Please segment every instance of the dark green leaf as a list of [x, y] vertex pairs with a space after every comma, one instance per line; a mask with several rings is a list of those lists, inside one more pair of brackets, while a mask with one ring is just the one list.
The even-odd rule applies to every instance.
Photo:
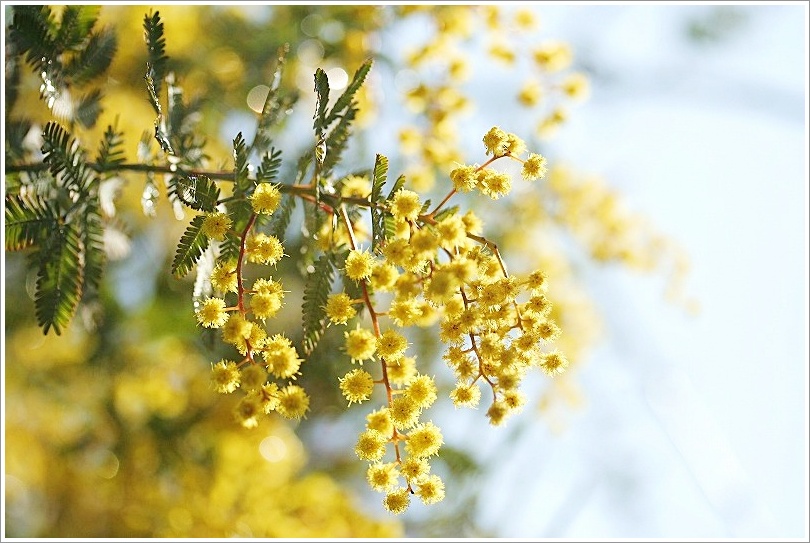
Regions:
[[124, 162], [125, 158], [123, 143], [123, 132], [117, 129], [118, 119], [116, 118], [114, 125], [108, 125], [100, 144], [96, 161], [99, 167], [101, 173], [115, 170]]
[[314, 264], [308, 274], [304, 290], [302, 318], [303, 330], [303, 350], [306, 355], [311, 354], [317, 345], [326, 328], [326, 319], [325, 306], [334, 278], [334, 263], [332, 254], [322, 254]]
[[220, 246], [220, 259], [225, 261], [230, 260], [237, 261], [241, 248], [241, 238], [232, 232], [228, 232], [225, 237]]
[[246, 190], [241, 187], [247, 187], [248, 181], [248, 149], [242, 133], [239, 132], [233, 142], [234, 172], [234, 181], [236, 186], [242, 188], [242, 191]]
[[269, 152], [263, 156], [261, 164], [258, 169], [256, 176], [258, 182], [274, 182], [278, 176], [280, 169], [282, 152], [272, 147]]
[[317, 137], [320, 141], [327, 126], [326, 119], [326, 111], [330, 92], [328, 78], [324, 70], [318, 68], [315, 73], [316, 110], [314, 117], [314, 127]]
[[209, 241], [208, 237], [202, 232], [202, 227], [204, 219], [204, 215], [199, 215], [194, 217], [181, 238], [172, 265], [172, 273], [179, 278], [185, 276], [197, 262], [204, 250], [208, 247]]
[[101, 104], [102, 94], [100, 90], [94, 89], [87, 94], [81, 97], [74, 111], [74, 118], [82, 126], [86, 128], [92, 128], [95, 124], [102, 110]]
[[394, 194], [400, 190], [404, 186], [406, 179], [405, 175], [400, 175], [394, 184], [392, 188], [386, 198], [386, 201], [391, 200]]
[[52, 327], [58, 336], [74, 316], [81, 295], [81, 287], [83, 279], [83, 259], [80, 254], [80, 239], [74, 224], [64, 224], [59, 228], [51, 231], [51, 234], [34, 257], [38, 264], [38, 275], [35, 291], [35, 311], [38, 322], [46, 335]]
[[95, 5], [68, 5], [63, 8], [60, 25], [56, 35], [55, 41], [58, 48], [63, 50], [72, 49], [77, 49], [88, 36], [91, 32], [98, 18], [100, 12], [101, 6]]
[[[6, 120], [5, 132], [6, 144], [5, 151], [7, 164], [26, 157], [27, 152], [24, 146], [24, 141], [30, 131], [32, 124], [30, 120], [26, 119], [18, 119], [12, 120], [7, 117]], [[8, 91], [6, 96], [8, 100]]]
[[350, 128], [357, 112], [357, 108], [350, 108], [340, 119], [338, 123], [330, 132], [325, 142], [325, 156], [322, 161], [322, 167], [321, 172], [324, 177], [327, 177], [335, 166], [341, 161], [342, 154], [346, 147], [350, 134]]
[[108, 69], [117, 50], [117, 38], [115, 32], [111, 29], [105, 28], [100, 31], [91, 35], [85, 47], [66, 64], [65, 69], [66, 76], [70, 77], [74, 84], [82, 85], [91, 81], [102, 74]]
[[270, 234], [281, 240], [285, 239], [285, 234], [290, 222], [297, 199], [289, 194], [285, 194], [282, 198], [279, 208], [273, 214], [270, 219], [268, 230]]
[[34, 245], [41, 244], [57, 226], [59, 217], [57, 209], [49, 202], [39, 199], [7, 194], [5, 198], [5, 250], [10, 251], [20, 250]]
[[61, 180], [61, 186], [84, 193], [93, 177], [92, 172], [87, 165], [84, 151], [65, 129], [56, 123], [50, 121], [45, 127], [42, 134], [43, 140], [42, 150], [44, 163], [48, 165], [49, 169], [54, 177]]
[[442, 209], [439, 213], [435, 215], [434, 219], [437, 221], [440, 221], [455, 214], [459, 211], [459, 206], [456, 205], [451, 207]]
[[384, 213], [378, 206], [382, 199], [382, 190], [387, 178], [389, 161], [384, 155], [376, 154], [372, 183], [370, 212], [371, 210], [372, 236], [372, 251], [379, 251], [381, 244], [384, 244], [385, 236]]
[[355, 73], [352, 80], [343, 93], [339, 96], [326, 119], [324, 124], [327, 126], [340, 116], [343, 111], [351, 106], [355, 94], [359, 90], [363, 83], [372, 66], [372, 60], [370, 59], [365, 61]]
[[184, 204], [198, 211], [213, 212], [215, 210], [220, 193], [220, 190], [214, 181], [204, 175], [189, 175], [191, 176], [179, 177], [175, 185], [176, 194], [179, 200]]
[[84, 292], [97, 289], [101, 279], [106, 262], [106, 255], [103, 238], [104, 230], [96, 200], [90, 200], [84, 210], [84, 220], [82, 224], [81, 243], [84, 262]]
[[147, 14], [144, 19], [144, 36], [148, 52], [146, 77], [153, 105], [157, 113], [161, 114], [158, 98], [160, 94], [162, 83], [166, 75], [168, 58], [165, 53], [165, 48], [164, 25], [160, 18], [159, 11], [152, 14]]

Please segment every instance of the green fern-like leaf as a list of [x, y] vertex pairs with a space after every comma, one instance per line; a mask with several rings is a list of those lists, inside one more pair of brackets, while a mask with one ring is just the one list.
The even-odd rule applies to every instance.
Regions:
[[106, 263], [106, 255], [103, 238], [104, 230], [97, 200], [89, 200], [84, 209], [80, 240], [84, 262], [84, 292], [96, 290], [100, 283]]
[[54, 178], [61, 179], [62, 186], [81, 192], [85, 192], [89, 183], [93, 178], [92, 170], [87, 166], [84, 151], [65, 129], [58, 124], [50, 121], [45, 127], [42, 134], [43, 142], [42, 146], [43, 160], [48, 166]]
[[329, 125], [340, 116], [344, 109], [350, 108], [353, 101], [354, 96], [361, 87], [367, 76], [372, 66], [372, 60], [369, 59], [362, 64], [355, 73], [352, 80], [341, 95], [336, 101], [325, 121], [325, 126]]
[[147, 61], [147, 69], [146, 78], [153, 106], [157, 114], [162, 114], [159, 99], [163, 81], [167, 73], [167, 68], [168, 58], [165, 53], [165, 48], [164, 25], [160, 18], [159, 11], [145, 15], [143, 27], [148, 56]]
[[281, 158], [282, 152], [272, 147], [271, 150], [262, 158], [262, 162], [257, 171], [256, 177], [258, 182], [274, 182], [278, 176], [282, 162]]
[[326, 140], [326, 155], [322, 161], [322, 175], [325, 177], [329, 176], [335, 166], [340, 162], [343, 153], [348, 143], [351, 125], [355, 118], [357, 112], [357, 108], [351, 107], [340, 118], [339, 122], [335, 126], [330, 132]]
[[382, 190], [387, 178], [389, 160], [383, 155], [377, 154], [373, 171], [373, 175], [371, 195], [371, 204], [370, 209], [371, 213], [372, 233], [372, 251], [378, 251], [385, 238], [384, 212], [376, 206], [382, 201]]
[[82, 293], [81, 287], [83, 280], [84, 260], [81, 254], [79, 233], [73, 224], [65, 224], [53, 231], [50, 236], [35, 255], [33, 259], [38, 265], [38, 275], [35, 291], [35, 312], [38, 323], [46, 335], [52, 327], [57, 335], [67, 326], [74, 315]]
[[289, 194], [283, 196], [279, 207], [270, 218], [268, 229], [269, 233], [279, 239], [284, 239], [286, 231], [290, 223], [297, 199]]
[[326, 328], [326, 319], [325, 306], [334, 278], [334, 263], [332, 254], [322, 254], [314, 264], [306, 279], [303, 298], [302, 322], [303, 326], [303, 349], [306, 355], [312, 354]]
[[84, 41], [92, 31], [98, 18], [100, 12], [101, 6], [95, 5], [68, 5], [63, 8], [60, 24], [54, 41], [61, 50], [79, 49]]
[[259, 119], [255, 137], [250, 147], [251, 151], [264, 152], [271, 144], [270, 132], [288, 113], [297, 100], [297, 94], [283, 95], [279, 90], [286, 62], [286, 56], [289, 51], [289, 43], [278, 48], [276, 65], [268, 94], [265, 100]]
[[57, 61], [57, 46], [54, 40], [55, 24], [50, 8], [46, 6], [24, 5], [13, 6], [13, 19], [10, 28], [9, 41], [21, 54], [25, 54], [26, 62], [40, 73], [45, 73], [50, 80], [60, 80], [56, 73], [61, 66]]
[[386, 202], [392, 199], [393, 195], [401, 189], [402, 189], [406, 181], [406, 177], [404, 175], [400, 175], [396, 181], [386, 197]]
[[330, 90], [329, 85], [328, 78], [324, 70], [318, 68], [315, 73], [314, 77], [315, 81], [316, 103], [313, 128], [314, 127], [316, 136], [320, 141], [327, 126], [326, 119], [327, 108]]
[[[30, 120], [26, 119], [17, 119], [11, 120], [6, 118], [5, 134], [6, 142], [5, 151], [7, 164], [25, 158], [27, 152], [24, 145], [24, 141], [30, 131], [32, 124]], [[8, 99], [8, 87], [6, 98]], [[7, 107], [6, 111], [9, 111], [7, 101]]]
[[234, 178], [235, 186], [244, 191], [248, 184], [248, 148], [245, 140], [241, 132], [239, 132], [233, 142], [234, 172]]
[[453, 215], [458, 212], [460, 209], [458, 205], [442, 209], [438, 214], [436, 214], [434, 218], [436, 221], [440, 221]]
[[65, 75], [71, 79], [74, 84], [83, 85], [102, 75], [109, 67], [117, 50], [117, 36], [112, 29], [105, 28], [100, 31], [91, 35], [83, 49], [64, 66]]
[[99, 89], [95, 89], [81, 97], [75, 107], [72, 118], [85, 128], [92, 128], [95, 124], [102, 111], [101, 101], [102, 97], [102, 93]]
[[108, 126], [99, 145], [99, 149], [96, 160], [99, 170], [102, 174], [107, 172], [116, 170], [120, 165], [124, 163], [125, 158], [123, 136], [123, 132], [117, 128], [118, 120], [116, 117], [115, 123]]
[[174, 185], [174, 190], [177, 197], [182, 203], [198, 211], [211, 212], [215, 210], [220, 193], [220, 190], [214, 181], [203, 175], [190, 176], [180, 177]]
[[55, 230], [58, 225], [59, 217], [57, 209], [48, 201], [16, 195], [6, 194], [5, 199], [5, 251], [15, 251], [43, 243], [50, 233]]
[[171, 268], [172, 272], [176, 277], [180, 278], [186, 275], [196, 263], [209, 244], [209, 239], [202, 231], [202, 226], [204, 219], [204, 215], [199, 215], [193, 218], [180, 240]]

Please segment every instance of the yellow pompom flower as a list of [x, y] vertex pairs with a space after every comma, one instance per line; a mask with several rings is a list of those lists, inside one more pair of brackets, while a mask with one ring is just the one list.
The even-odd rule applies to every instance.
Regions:
[[407, 488], [402, 488], [387, 494], [383, 501], [383, 504], [386, 510], [395, 514], [400, 514], [406, 511], [410, 502], [410, 494]]
[[234, 410], [234, 416], [239, 423], [246, 428], [253, 428], [259, 425], [257, 418], [263, 411], [261, 399], [259, 395], [254, 392], [244, 396], [236, 406]]
[[508, 407], [502, 401], [496, 401], [491, 404], [486, 414], [489, 419], [491, 425], [498, 426], [502, 424], [506, 419], [509, 413]]
[[387, 437], [375, 430], [366, 430], [359, 435], [358, 440], [355, 446], [355, 454], [361, 459], [371, 461], [378, 461], [382, 459], [385, 454], [386, 450]]
[[405, 479], [409, 482], [412, 483], [425, 477], [430, 471], [430, 465], [425, 458], [410, 456], [401, 463], [400, 468], [400, 472]]
[[507, 134], [507, 142], [508, 140], [506, 151], [511, 155], [515, 157], [522, 154], [526, 149], [526, 145], [524, 141], [519, 137], [512, 133]]
[[481, 390], [477, 385], [473, 384], [470, 385], [460, 384], [449, 394], [453, 404], [457, 407], [463, 406], [475, 408], [479, 404], [481, 396]]
[[418, 301], [411, 297], [401, 298], [398, 297], [393, 300], [388, 311], [388, 315], [395, 324], [400, 327], [406, 327], [414, 324], [421, 314]]
[[397, 221], [415, 221], [418, 217], [422, 207], [418, 193], [405, 189], [399, 189], [393, 196], [390, 202], [390, 211]]
[[416, 493], [426, 505], [433, 504], [443, 500], [445, 496], [445, 488], [442, 481], [438, 475], [430, 475], [416, 484], [417, 488]]
[[419, 425], [407, 434], [406, 449], [409, 455], [420, 457], [428, 457], [437, 454], [443, 442], [443, 437], [439, 428], [431, 422], [426, 422]]
[[476, 187], [478, 180], [476, 174], [478, 169], [474, 166], [462, 166], [451, 170], [450, 175], [451, 181], [455, 190], [459, 192], [468, 192], [472, 190]]
[[389, 381], [393, 384], [402, 385], [406, 384], [417, 374], [415, 357], [402, 357], [397, 361], [387, 364], [387, 369]]
[[547, 276], [544, 271], [536, 270], [530, 274], [526, 280], [526, 286], [535, 294], [540, 294], [546, 292], [548, 287], [547, 280]]
[[564, 93], [574, 100], [582, 100], [588, 97], [589, 91], [590, 90], [588, 77], [583, 74], [578, 72], [569, 75], [563, 82], [561, 86]]
[[354, 369], [341, 378], [339, 378], [339, 387], [344, 397], [348, 400], [350, 404], [355, 402], [358, 403], [368, 400], [373, 391], [374, 383], [372, 376], [366, 371], [358, 369]]
[[506, 195], [510, 192], [512, 187], [511, 178], [508, 174], [487, 169], [478, 172], [479, 186], [483, 194], [487, 195], [494, 200]]
[[534, 51], [534, 59], [541, 68], [549, 72], [553, 72], [560, 71], [568, 67], [572, 63], [573, 56], [569, 46], [561, 42], [553, 41], [548, 41]]
[[436, 230], [439, 240], [439, 245], [446, 249], [451, 250], [466, 243], [467, 239], [466, 234], [467, 234], [463, 219], [458, 215], [452, 215], [439, 222], [436, 226]]
[[493, 127], [484, 135], [483, 140], [487, 155], [491, 154], [494, 156], [501, 156], [505, 154], [509, 143], [509, 138], [507, 133], [498, 127]]
[[245, 249], [246, 256], [249, 262], [275, 265], [284, 255], [284, 248], [280, 240], [274, 236], [259, 233], [246, 238]]
[[282, 195], [278, 187], [270, 183], [259, 183], [250, 197], [251, 204], [255, 213], [270, 215], [279, 207]]
[[225, 262], [217, 262], [211, 274], [210, 278], [212, 286], [216, 289], [223, 292], [237, 292], [238, 288], [237, 282], [236, 261], [232, 260]]
[[345, 262], [345, 272], [347, 277], [356, 281], [364, 280], [370, 277], [373, 270], [374, 262], [374, 256], [364, 250], [358, 250], [354, 249], [349, 252]]
[[256, 364], [250, 364], [242, 370], [241, 374], [240, 385], [243, 390], [249, 391], [259, 389], [266, 383], [268, 375], [264, 367]]
[[272, 382], [264, 385], [261, 390], [262, 405], [266, 414], [276, 410], [280, 403], [279, 395], [279, 388], [277, 384]]
[[390, 362], [395, 362], [403, 357], [408, 345], [406, 338], [394, 330], [388, 328], [382, 335], [377, 338], [377, 353], [386, 360]]
[[389, 407], [390, 418], [394, 426], [399, 430], [410, 428], [417, 424], [421, 411], [419, 405], [410, 398], [401, 394], [400, 396], [394, 397]]
[[366, 427], [370, 430], [375, 430], [385, 436], [391, 436], [394, 430], [393, 422], [391, 420], [389, 408], [388, 407], [373, 411], [366, 416]]
[[390, 490], [396, 485], [399, 477], [399, 473], [394, 463], [376, 463], [370, 465], [367, 471], [367, 480], [370, 486], [375, 490], [383, 492]]
[[427, 375], [417, 374], [411, 381], [407, 387], [404, 396], [411, 400], [423, 410], [431, 406], [437, 398], [437, 387], [433, 378]]
[[542, 370], [548, 375], [553, 377], [554, 376], [563, 373], [568, 366], [569, 363], [565, 356], [559, 351], [552, 351], [554, 352], [544, 354], [541, 359], [540, 365]]
[[288, 379], [293, 377], [298, 371], [302, 362], [298, 357], [297, 352], [289, 339], [279, 334], [277, 334], [266, 341], [263, 350], [264, 358], [268, 367], [268, 371], [278, 378]]
[[334, 324], [346, 324], [348, 320], [356, 316], [356, 311], [352, 304], [352, 300], [346, 293], [336, 293], [328, 296], [325, 308], [326, 314], [330, 321]]
[[199, 324], [205, 327], [212, 328], [220, 328], [225, 325], [229, 319], [228, 312], [224, 309], [226, 308], [224, 300], [219, 298], [207, 298], [202, 304], [196, 315]]
[[371, 194], [371, 185], [369, 179], [364, 176], [351, 175], [345, 178], [341, 187], [341, 196], [345, 198], [360, 198], [365, 199]]
[[251, 297], [250, 308], [255, 317], [263, 320], [275, 316], [282, 306], [282, 298], [277, 294], [256, 293]]
[[289, 419], [302, 419], [309, 408], [310, 399], [302, 387], [295, 385], [289, 385], [278, 392], [278, 404], [275, 410], [283, 417]]
[[234, 361], [223, 359], [212, 367], [210, 379], [211, 384], [215, 391], [219, 393], [233, 393], [240, 385], [240, 381], [241, 375]]
[[223, 240], [231, 226], [232, 222], [226, 213], [220, 212], [212, 212], [205, 215], [202, 226], [202, 232], [211, 239], [218, 240]]
[[521, 174], [524, 180], [533, 181], [545, 177], [547, 172], [546, 159], [541, 155], [534, 153], [530, 153], [528, 157], [523, 164]]
[[389, 292], [393, 287], [399, 275], [397, 268], [392, 264], [388, 262], [375, 262], [370, 278], [370, 284], [375, 291], [382, 292]]
[[226, 322], [222, 328], [222, 336], [224, 342], [236, 345], [244, 342], [245, 339], [249, 338], [252, 332], [252, 323], [246, 320], [241, 313], [235, 312], [230, 314]]
[[346, 352], [354, 363], [356, 361], [361, 363], [365, 360], [372, 358], [377, 348], [377, 341], [375, 336], [371, 331], [358, 326], [355, 330], [348, 331], [344, 334], [345, 338], [345, 348]]

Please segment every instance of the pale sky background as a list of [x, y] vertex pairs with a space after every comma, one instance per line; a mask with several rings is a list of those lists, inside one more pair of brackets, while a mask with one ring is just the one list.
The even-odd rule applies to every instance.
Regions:
[[[654, 218], [656, 226], [679, 241], [692, 258], [687, 290], [701, 301], [702, 313], [693, 318], [661, 299], [662, 282], [614, 270], [588, 270], [587, 283], [605, 318], [607, 337], [580, 375], [589, 405], [572, 419], [564, 435], [555, 437], [538, 424], [505, 459], [509, 466], [480, 486], [493, 500], [482, 512], [488, 525], [504, 537], [611, 538], [807, 538], [808, 321], [807, 4], [731, 6], [740, 19], [720, 41], [699, 47], [685, 38], [688, 20], [709, 15], [711, 6], [629, 4], [616, 6], [539, 6], [543, 28], [570, 42], [579, 60], [595, 68], [591, 100], [578, 108], [552, 145], [555, 154], [610, 180], [636, 209]], [[498, 431], [481, 431], [476, 441], [497, 440]]]

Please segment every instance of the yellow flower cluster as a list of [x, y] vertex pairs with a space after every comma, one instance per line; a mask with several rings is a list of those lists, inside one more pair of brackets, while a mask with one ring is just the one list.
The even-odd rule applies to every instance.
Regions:
[[[401, 188], [386, 200], [384, 209], [393, 222], [393, 234], [386, 237], [376, 253], [361, 249], [359, 243], [368, 239], [344, 209], [334, 211], [345, 235], [331, 237], [335, 249], [348, 245], [343, 274], [357, 285], [363, 296], [353, 297], [346, 292], [332, 293], [326, 300], [324, 311], [331, 324], [340, 326], [357, 323], [344, 332], [344, 351], [350, 360], [365, 367], [349, 369], [337, 383], [348, 404], [369, 402], [375, 397], [374, 388], [379, 385], [383, 403], [367, 415], [366, 424], [355, 444], [355, 455], [368, 462], [367, 479], [371, 488], [384, 493], [383, 507], [396, 514], [406, 510], [413, 494], [429, 505], [444, 498], [444, 483], [431, 469], [429, 460], [439, 453], [444, 440], [440, 428], [423, 416], [439, 397], [435, 378], [419, 371], [414, 357], [409, 355], [408, 327], [429, 327], [439, 321], [439, 337], [448, 347], [443, 357], [458, 378], [450, 397], [456, 406], [476, 407], [481, 402], [482, 386], [491, 388], [492, 399], [486, 414], [492, 424], [497, 426], [527, 403], [519, 385], [528, 371], [535, 367], [552, 377], [564, 371], [568, 363], [561, 351], [550, 348], [562, 332], [553, 318], [546, 274], [538, 269], [522, 278], [509, 275], [497, 247], [481, 235], [484, 223], [471, 211], [443, 210], [455, 193], [475, 190], [495, 200], [511, 192], [512, 175], [492, 169], [493, 162], [504, 158], [522, 164], [521, 177], [529, 182], [546, 176], [546, 159], [537, 153], [526, 153], [526, 144], [516, 135], [493, 126], [482, 139], [488, 159], [483, 165], [460, 165], [449, 174], [452, 189], [436, 208], [428, 211], [417, 191]], [[367, 318], [358, 320], [358, 306], [365, 306]], [[379, 363], [367, 368], [364, 363], [375, 360]], [[377, 293], [386, 293], [385, 302]]]
[[[223, 257], [217, 260], [210, 275], [211, 287], [220, 293], [220, 297], [209, 297], [200, 303], [196, 313], [197, 322], [203, 327], [221, 329], [222, 340], [235, 348], [242, 357], [239, 362], [224, 359], [211, 367], [211, 385], [218, 393], [229, 394], [241, 389], [245, 393], [235, 406], [234, 415], [237, 421], [247, 428], [257, 427], [261, 415], [276, 412], [288, 419], [301, 419], [309, 409], [309, 398], [303, 388], [292, 383], [298, 374], [302, 361], [291, 341], [281, 334], [269, 336], [264, 326], [266, 319], [275, 317], [283, 305], [284, 295], [283, 285], [271, 277], [261, 277], [254, 280], [250, 288], [246, 288], [243, 270], [244, 263], [277, 264], [285, 254], [282, 242], [276, 237], [256, 230], [256, 218], [260, 215], [272, 215], [280, 206], [281, 194], [279, 188], [269, 183], [259, 183], [248, 198], [254, 213], [240, 235], [240, 253], [237, 261]], [[223, 239], [233, 223], [225, 213], [209, 213], [204, 219], [202, 230], [212, 240]], [[233, 298], [233, 305], [227, 307], [226, 298]]]

